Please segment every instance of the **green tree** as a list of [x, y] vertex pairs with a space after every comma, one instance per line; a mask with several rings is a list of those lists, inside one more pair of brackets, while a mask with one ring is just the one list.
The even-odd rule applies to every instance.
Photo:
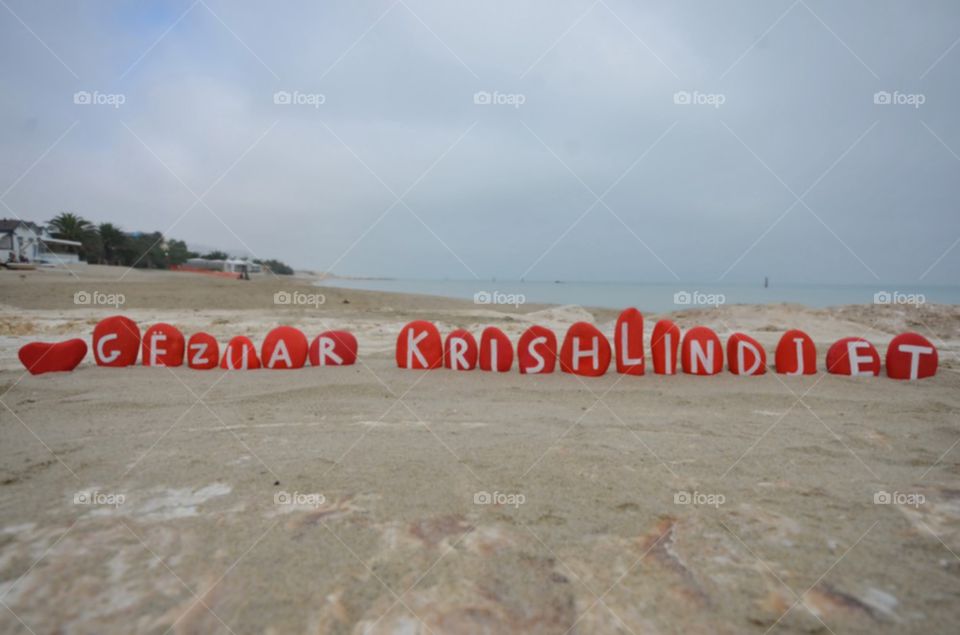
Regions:
[[101, 223], [98, 228], [98, 232], [101, 240], [104, 263], [112, 265], [121, 264], [124, 250], [129, 240], [126, 234], [118, 227], [110, 223]]
[[186, 243], [180, 240], [170, 239], [167, 244], [166, 257], [168, 266], [182, 264], [192, 257], [193, 253], [188, 249]]
[[155, 269], [167, 267], [167, 255], [163, 245], [164, 241], [162, 234], [158, 232], [145, 233], [141, 232], [136, 232], [128, 235], [128, 242], [123, 251], [123, 264], [131, 267]]
[[206, 254], [202, 256], [202, 258], [212, 260], [225, 260], [229, 259], [229, 255], [224, 252], [219, 250], [215, 250]]
[[57, 238], [76, 241], [82, 244], [78, 251], [79, 255], [89, 261], [99, 261], [101, 256], [101, 244], [96, 229], [92, 223], [78, 215], [70, 212], [61, 212], [49, 222]]
[[96, 231], [92, 223], [76, 214], [68, 212], [61, 212], [49, 222], [57, 237], [66, 240], [82, 241], [83, 238]]

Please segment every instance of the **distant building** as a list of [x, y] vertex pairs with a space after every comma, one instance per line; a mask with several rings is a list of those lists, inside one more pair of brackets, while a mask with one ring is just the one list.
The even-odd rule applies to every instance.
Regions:
[[49, 229], [32, 222], [19, 220], [0, 219], [0, 263], [13, 261], [49, 264], [76, 264], [81, 262], [77, 253], [68, 251], [67, 248], [81, 246], [80, 242], [55, 238]]
[[248, 274], [258, 274], [263, 273], [263, 268], [260, 264], [247, 260], [239, 259], [216, 260], [201, 258], [191, 258], [186, 261], [183, 267], [211, 271], [217, 271], [231, 273], [240, 273], [245, 265]]

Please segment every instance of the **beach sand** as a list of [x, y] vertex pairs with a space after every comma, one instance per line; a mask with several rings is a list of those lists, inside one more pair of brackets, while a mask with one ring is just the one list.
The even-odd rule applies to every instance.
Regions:
[[[563, 331], [575, 320], [590, 320], [610, 334], [617, 312], [576, 307], [489, 307], [456, 300], [312, 287], [313, 279], [268, 278], [245, 282], [185, 273], [132, 271], [85, 266], [72, 275], [67, 271], [0, 272], [0, 633], [795, 633], [956, 632], [960, 611], [960, 308], [852, 306], [814, 311], [795, 306], [727, 307], [671, 314], [682, 328], [705, 323], [725, 338], [736, 329], [756, 337], [771, 351], [783, 330], [807, 329], [821, 353], [839, 337], [863, 335], [884, 353], [891, 336], [906, 329], [922, 332], [940, 347], [940, 374], [917, 383], [832, 376], [699, 377], [530, 375], [396, 370], [392, 352], [398, 328], [411, 319], [433, 319], [443, 331], [497, 325], [514, 338], [532, 322]], [[360, 341], [361, 364], [346, 368], [243, 372], [96, 368], [90, 355], [75, 373], [25, 376], [15, 353], [27, 341], [89, 337], [96, 321], [120, 312], [145, 325], [159, 320], [226, 339], [244, 333], [258, 343], [272, 326], [290, 323], [311, 337], [326, 329], [350, 329]], [[73, 304], [76, 291], [125, 294], [121, 308]], [[276, 306], [277, 291], [325, 294], [320, 306]], [[874, 504], [877, 492], [899, 493], [898, 503]], [[648, 334], [658, 316], [646, 315]]]

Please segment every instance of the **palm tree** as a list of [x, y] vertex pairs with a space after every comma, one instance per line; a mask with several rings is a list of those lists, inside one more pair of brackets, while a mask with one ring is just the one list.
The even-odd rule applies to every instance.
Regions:
[[80, 255], [90, 261], [97, 255], [99, 243], [96, 229], [92, 223], [76, 214], [69, 212], [62, 212], [49, 222], [56, 236], [61, 239], [81, 242], [83, 246], [78, 250]]
[[49, 223], [59, 238], [67, 240], [73, 240], [81, 242], [96, 230], [92, 223], [81, 217], [73, 213], [67, 212], [62, 212], [53, 218]]
[[98, 231], [101, 239], [104, 258], [107, 264], [117, 264], [123, 249], [128, 244], [128, 238], [120, 228], [111, 223], [103, 223], [98, 226]]

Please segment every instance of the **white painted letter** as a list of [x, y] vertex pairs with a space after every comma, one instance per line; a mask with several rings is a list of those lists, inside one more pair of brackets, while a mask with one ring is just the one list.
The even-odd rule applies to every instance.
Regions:
[[580, 351], [580, 337], [573, 337], [573, 345], [572, 364], [574, 370], [579, 370], [579, 359], [588, 357], [592, 359], [592, 368], [599, 368], [599, 338], [595, 336], [591, 338], [592, 344], [592, 348]]
[[869, 349], [870, 343], [863, 341], [852, 341], [847, 343], [849, 363], [852, 376], [866, 375], [872, 375], [872, 373], [861, 370], [861, 363], [867, 362], [868, 363], [873, 361], [872, 356], [864, 356], [858, 355], [858, 349]]
[[407, 368], [413, 368], [413, 356], [415, 355], [420, 363], [424, 368], [428, 367], [428, 363], [417, 345], [429, 335], [427, 331], [421, 332], [418, 337], [414, 337], [414, 329], [410, 328], [407, 332]]
[[919, 373], [919, 355], [931, 354], [935, 351], [932, 347], [913, 345], [909, 345], [903, 344], [898, 347], [899, 351], [907, 353], [911, 355], [910, 375], [910, 380], [917, 380]]
[[538, 362], [532, 368], [527, 369], [527, 373], [533, 374], [541, 372], [545, 367], [545, 358], [536, 350], [536, 346], [547, 343], [547, 338], [544, 336], [538, 336], [531, 340], [528, 348], [530, 355]]
[[[740, 375], [751, 375], [760, 367], [760, 353], [753, 344], [744, 340], [739, 340], [737, 352], [738, 358], [738, 367]], [[746, 347], [750, 349], [754, 356], [754, 364], [748, 369], [744, 369], [745, 359], [745, 351]]]
[[97, 356], [100, 361], [104, 363], [111, 363], [119, 357], [121, 353], [119, 350], [114, 350], [108, 355], [104, 355], [104, 347], [106, 343], [118, 339], [118, 335], [113, 333], [102, 336], [97, 342]]
[[331, 365], [339, 366], [343, 364], [343, 360], [342, 357], [335, 353], [335, 343], [332, 338], [324, 337], [320, 337], [318, 344], [318, 366], [326, 366], [328, 357], [333, 362]]
[[157, 343], [166, 341], [167, 337], [161, 332], [153, 332], [150, 344], [150, 365], [155, 367], [158, 363], [157, 357], [168, 352], [164, 349], [158, 348]]

